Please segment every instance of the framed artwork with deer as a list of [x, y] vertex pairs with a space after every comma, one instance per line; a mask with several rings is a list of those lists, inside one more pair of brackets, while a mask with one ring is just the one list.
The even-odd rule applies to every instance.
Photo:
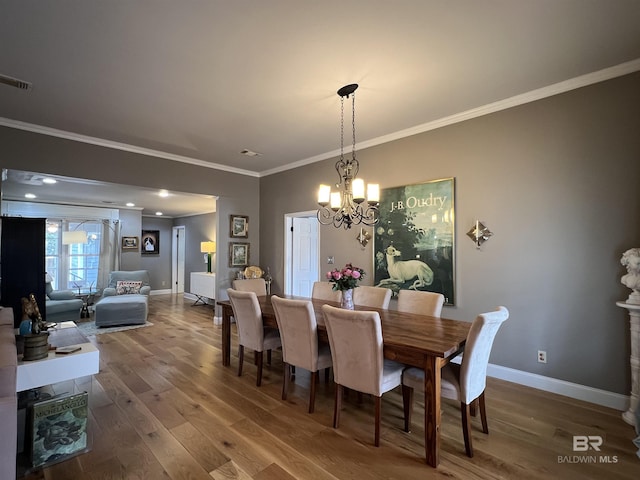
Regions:
[[455, 182], [453, 177], [418, 184], [382, 189], [380, 195], [380, 220], [374, 228], [374, 264], [375, 274], [374, 285], [392, 289], [395, 297], [401, 289], [421, 290], [442, 293], [445, 297], [445, 305], [455, 305]]

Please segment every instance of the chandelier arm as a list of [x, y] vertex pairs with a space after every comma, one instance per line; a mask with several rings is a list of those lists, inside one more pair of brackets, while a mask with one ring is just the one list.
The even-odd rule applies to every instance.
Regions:
[[343, 184], [344, 176], [344, 172], [347, 166], [343, 159], [342, 158], [337, 161], [336, 160], [335, 169], [339, 178], [339, 180], [337, 184], [336, 185], [338, 186]]

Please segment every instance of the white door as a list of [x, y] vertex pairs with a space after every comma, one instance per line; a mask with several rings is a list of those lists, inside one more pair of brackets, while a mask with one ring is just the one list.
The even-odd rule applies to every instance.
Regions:
[[185, 226], [178, 226], [173, 228], [172, 233], [172, 293], [177, 294], [184, 293], [185, 258]]
[[314, 217], [304, 216], [293, 216], [291, 224], [291, 260], [290, 267], [291, 289], [290, 294], [307, 297], [311, 296], [313, 283], [318, 280], [319, 257], [318, 234], [318, 222], [314, 214]]

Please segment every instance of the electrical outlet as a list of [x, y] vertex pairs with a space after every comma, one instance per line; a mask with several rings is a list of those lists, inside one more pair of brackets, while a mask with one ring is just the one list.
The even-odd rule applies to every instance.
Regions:
[[538, 350], [538, 362], [541, 363], [547, 363], [547, 352], [542, 350]]
[[331, 264], [330, 265], [334, 264], [334, 256], [330, 256], [328, 257], [327, 258], [327, 264]]

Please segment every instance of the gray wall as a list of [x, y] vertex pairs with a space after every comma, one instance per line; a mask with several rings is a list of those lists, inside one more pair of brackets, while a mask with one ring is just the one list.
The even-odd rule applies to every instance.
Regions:
[[[190, 272], [206, 272], [207, 266], [204, 260], [204, 255], [200, 250], [200, 243], [204, 241], [215, 241], [217, 229], [217, 213], [211, 213], [207, 214], [197, 215], [186, 217], [182, 217], [174, 219], [174, 226], [185, 226], [185, 292], [190, 292]], [[216, 264], [218, 257], [218, 253], [212, 254], [212, 271], [216, 272]]]
[[[121, 227], [120, 232], [121, 237], [124, 236], [131, 236], [138, 237], [138, 242], [141, 242], [142, 218], [140, 210], [124, 209], [119, 210], [120, 223]], [[135, 251], [122, 250], [120, 245], [121, 256], [120, 267], [121, 270], [138, 270], [142, 268], [140, 264], [141, 256], [140, 251], [140, 247]]]
[[[629, 352], [627, 311], [614, 305], [616, 301], [626, 299], [630, 291], [619, 283], [625, 271], [619, 262], [623, 250], [640, 246], [640, 134], [640, 74], [637, 73], [357, 152], [363, 179], [377, 181], [385, 188], [455, 176], [456, 188], [456, 307], [444, 307], [443, 316], [470, 321], [479, 313], [505, 304], [512, 316], [498, 333], [491, 358], [491, 363], [624, 394], [629, 392]], [[269, 259], [277, 290], [283, 286], [283, 216], [287, 213], [317, 209], [315, 194], [318, 184], [334, 180], [334, 159], [261, 178], [261, 257]], [[323, 225], [320, 238], [322, 257], [336, 255], [336, 267], [353, 260], [372, 273], [373, 247], [361, 250], [355, 239], [357, 229], [346, 231]], [[466, 234], [477, 218], [485, 222], [494, 235], [479, 251]], [[537, 349], [547, 350], [548, 364], [537, 363]]]
[[141, 269], [149, 271], [151, 290], [158, 290], [171, 289], [172, 269], [172, 235], [173, 219], [160, 217], [142, 217], [142, 230], [159, 230], [159, 253], [150, 255], [141, 254], [140, 263]]

